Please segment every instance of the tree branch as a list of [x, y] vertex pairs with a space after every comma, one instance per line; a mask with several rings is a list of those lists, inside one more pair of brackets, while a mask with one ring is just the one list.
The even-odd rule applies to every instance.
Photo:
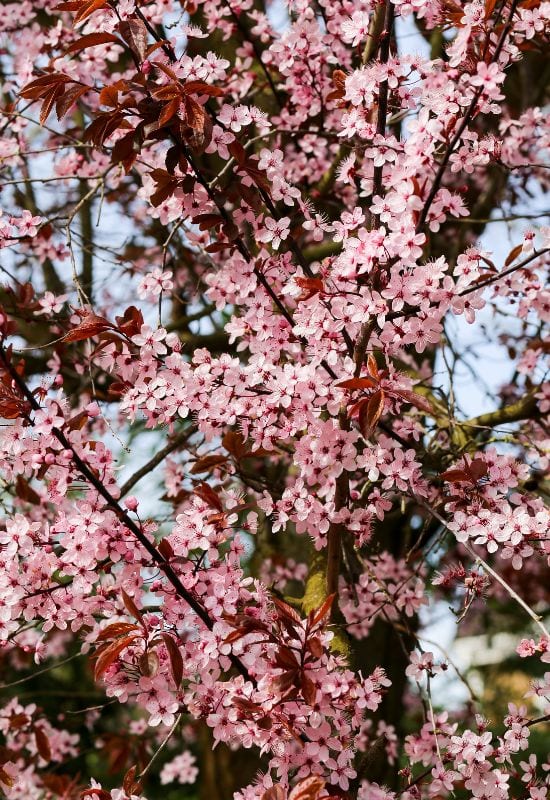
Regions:
[[[108, 507], [112, 510], [120, 521], [135, 537], [154, 562], [162, 571], [175, 590], [177, 595], [190, 607], [209, 630], [213, 629], [214, 623], [206, 610], [190, 591], [186, 588], [173, 568], [153, 543], [146, 537], [141, 528], [129, 515], [78, 453], [62, 431], [58, 427], [53, 427], [51, 433], [71, 455], [72, 461], [82, 476], [97, 492], [106, 502]], [[33, 410], [37, 412], [41, 408], [34, 395], [23, 379], [14, 368], [7, 356], [3, 341], [0, 345], [0, 361]], [[229, 657], [236, 670], [247, 680], [254, 682], [246, 667], [239, 658], [232, 654]]]
[[194, 427], [191, 430], [187, 429], [179, 433], [176, 437], [160, 450], [144, 465], [133, 474], [120, 488], [120, 493], [121, 497], [127, 494], [140, 480], [151, 472], [171, 453], [187, 442], [194, 431]]
[[541, 413], [538, 410], [536, 399], [533, 392], [514, 403], [470, 419], [460, 424], [464, 427], [495, 427], [500, 425], [536, 417]]

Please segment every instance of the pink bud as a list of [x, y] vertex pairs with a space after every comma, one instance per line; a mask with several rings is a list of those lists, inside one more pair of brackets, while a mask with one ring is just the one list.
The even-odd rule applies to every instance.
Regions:
[[127, 509], [131, 511], [136, 511], [138, 507], [138, 501], [136, 497], [134, 496], [130, 496], [124, 500], [124, 504]]
[[141, 70], [142, 74], [147, 75], [151, 72], [152, 67], [150, 62], [148, 60], [144, 60], [142, 64], [141, 65], [140, 72]]
[[89, 417], [92, 418], [99, 416], [101, 413], [98, 403], [94, 401], [86, 406], [86, 411]]

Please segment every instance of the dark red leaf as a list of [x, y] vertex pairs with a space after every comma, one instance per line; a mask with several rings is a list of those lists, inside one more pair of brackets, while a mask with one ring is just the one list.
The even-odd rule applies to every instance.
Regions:
[[136, 782], [137, 767], [138, 766], [134, 765], [128, 769], [124, 777], [123, 782], [123, 788], [125, 793], [130, 796], [140, 791], [140, 787], [139, 782]]
[[396, 396], [425, 412], [432, 415], [434, 412], [432, 405], [428, 400], [414, 391], [401, 389], [393, 389], [387, 393], [392, 396]]
[[161, 128], [167, 124], [176, 115], [178, 111], [180, 106], [180, 101], [178, 97], [165, 104], [158, 120], [158, 127]]
[[223, 506], [218, 495], [209, 484], [202, 482], [194, 489], [194, 493], [200, 497], [210, 506], [220, 512], [223, 512]]
[[480, 458], [475, 458], [467, 467], [467, 468], [473, 479], [476, 482], [482, 478], [486, 477], [488, 473], [488, 465], [484, 460]]
[[223, 221], [223, 219], [219, 214], [206, 213], [200, 214], [192, 218], [193, 224], [198, 224], [201, 231], [206, 230], [220, 226]]
[[115, 317], [118, 328], [119, 331], [130, 338], [139, 333], [144, 322], [144, 320], [142, 312], [134, 306], [130, 306], [125, 310], [124, 315]]
[[85, 4], [86, 0], [67, 0], [67, 2], [63, 2], [58, 4], [59, 5], [54, 6], [52, 10], [69, 11], [74, 11], [78, 10], [81, 6]]
[[89, 91], [89, 87], [87, 86], [76, 85], [71, 87], [58, 98], [55, 105], [56, 109], [56, 116], [60, 122], [70, 109], [77, 101], [81, 96]]
[[301, 617], [294, 608], [287, 603], [274, 596], [272, 598], [273, 603], [276, 607], [278, 612], [279, 618], [285, 618], [290, 621], [297, 623], [301, 623]]
[[345, 380], [335, 385], [339, 388], [354, 390], [375, 388], [377, 384], [372, 378], [360, 377]]
[[202, 81], [190, 81], [183, 86], [183, 91], [188, 94], [206, 95], [216, 97], [223, 96], [225, 92], [221, 88], [208, 84]]
[[20, 90], [19, 94], [22, 98], [35, 100], [42, 98], [50, 92], [53, 86], [69, 83], [74, 83], [74, 79], [69, 76], [62, 73], [50, 73], [41, 76], [28, 84]]
[[26, 502], [31, 503], [35, 505], [39, 505], [41, 501], [40, 497], [37, 492], [33, 489], [25, 478], [19, 473], [16, 478], [15, 488], [15, 492], [18, 497]]
[[43, 727], [36, 727], [34, 730], [36, 745], [38, 752], [43, 760], [47, 762], [51, 761], [51, 749], [48, 737], [44, 731]]
[[39, 118], [40, 124], [44, 125], [56, 103], [64, 93], [63, 84], [55, 84], [46, 95], [43, 100]]
[[157, 548], [158, 550], [166, 561], [170, 561], [174, 556], [174, 552], [170, 543], [167, 539], [162, 539]]
[[141, 635], [134, 634], [125, 637], [119, 638], [109, 646], [102, 650], [99, 656], [96, 660], [94, 671], [94, 677], [97, 681], [103, 674], [126, 648]]
[[228, 150], [234, 159], [236, 160], [237, 164], [241, 165], [245, 163], [246, 157], [246, 152], [243, 146], [237, 139], [228, 144]]
[[63, 337], [63, 342], [76, 342], [85, 340], [96, 336], [101, 332], [109, 329], [113, 327], [105, 318], [96, 315], [92, 313], [88, 313], [83, 317], [81, 322], [74, 328], [66, 333]]
[[185, 122], [193, 131], [202, 131], [205, 124], [205, 112], [202, 106], [190, 97], [186, 96], [184, 101], [185, 115]]
[[123, 601], [125, 607], [129, 614], [135, 618], [139, 622], [142, 627], [145, 627], [142, 617], [142, 613], [136, 604], [132, 597], [129, 596], [125, 591], [126, 590], [121, 589], [121, 594]]
[[299, 664], [295, 655], [291, 649], [284, 645], [281, 645], [278, 649], [275, 656], [275, 661], [278, 666], [286, 670], [296, 670], [299, 668]]
[[109, 85], [103, 87], [99, 95], [99, 101], [100, 105], [106, 106], [114, 108], [118, 105], [118, 94], [123, 88], [123, 81], [117, 81], [116, 83]]
[[116, 622], [109, 625], [100, 632], [96, 640], [98, 642], [102, 642], [117, 638], [120, 636], [127, 634], [131, 631], [135, 631], [139, 630], [138, 626], [132, 623], [124, 622]]
[[449, 469], [439, 475], [443, 480], [454, 483], [467, 482], [471, 482], [471, 477], [462, 469]]
[[384, 410], [385, 396], [383, 390], [378, 390], [371, 396], [367, 402], [362, 404], [359, 413], [359, 426], [362, 433], [365, 438], [369, 438], [376, 426]]
[[224, 436], [222, 440], [222, 445], [234, 458], [238, 460], [244, 457], [244, 455], [248, 452], [243, 435], [237, 431], [229, 431]]
[[163, 203], [167, 199], [173, 195], [178, 185], [178, 179], [165, 172], [167, 177], [162, 179], [162, 181], [157, 181], [157, 189], [151, 197], [150, 199], [153, 206], [157, 207]]
[[316, 699], [317, 690], [315, 685], [313, 681], [309, 678], [305, 672], [301, 675], [301, 688], [303, 697], [306, 703], [311, 706], [314, 706]]
[[170, 634], [163, 634], [162, 637], [167, 650], [171, 668], [171, 672], [176, 688], [180, 687], [183, 676], [183, 659], [178, 645]]
[[143, 21], [137, 18], [131, 18], [119, 22], [118, 29], [122, 37], [136, 56], [140, 63], [146, 59], [147, 54], [148, 34], [147, 29]]
[[505, 267], [509, 266], [521, 253], [523, 249], [523, 243], [514, 247], [509, 253], [504, 263]]
[[210, 456], [206, 456], [197, 460], [194, 464], [190, 471], [191, 474], [198, 474], [209, 471], [216, 467], [226, 464], [228, 460], [226, 456], [220, 456], [212, 455]]
[[107, 0], [90, 0], [90, 2], [85, 3], [77, 13], [74, 19], [74, 24], [76, 25], [86, 19], [96, 11], [103, 8], [107, 6], [108, 4]]
[[367, 357], [367, 368], [368, 372], [374, 379], [379, 380], [379, 372], [376, 360], [373, 354], [369, 353]]
[[296, 284], [303, 290], [302, 294], [297, 299], [299, 303], [307, 300], [319, 293], [324, 292], [324, 284], [322, 279], [313, 277], [297, 277], [295, 280]]
[[121, 44], [120, 40], [113, 34], [105, 32], [96, 32], [85, 35], [81, 37], [66, 48], [66, 53], [76, 53], [88, 48], [109, 43], [116, 43]]
[[326, 598], [319, 608], [315, 610], [312, 614], [311, 619], [311, 627], [314, 627], [319, 624], [324, 622], [326, 618], [327, 619], [333, 604], [336, 595], [333, 593]]

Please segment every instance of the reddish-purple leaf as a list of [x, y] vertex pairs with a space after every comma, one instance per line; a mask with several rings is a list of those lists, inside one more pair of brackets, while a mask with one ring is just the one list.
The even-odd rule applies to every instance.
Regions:
[[129, 614], [135, 618], [139, 622], [142, 627], [145, 627], [142, 617], [142, 613], [136, 604], [132, 597], [129, 596], [124, 589], [121, 589], [121, 594], [123, 601], [125, 607]]
[[425, 398], [414, 391], [403, 389], [392, 389], [387, 392], [392, 396], [396, 396], [416, 407], [420, 410], [430, 414], [434, 413], [431, 403]]
[[147, 29], [143, 21], [137, 18], [131, 18], [119, 22], [118, 29], [122, 37], [135, 55], [140, 63], [144, 61], [147, 57], [148, 35]]
[[362, 404], [359, 413], [359, 426], [362, 433], [365, 438], [369, 438], [376, 426], [384, 410], [385, 396], [383, 390], [379, 390], [373, 394], [367, 402]]
[[35, 727], [34, 731], [37, 750], [42, 759], [48, 763], [51, 759], [51, 749], [49, 739], [42, 727]]
[[83, 317], [81, 321], [77, 326], [66, 333], [63, 337], [63, 342], [76, 342], [85, 340], [96, 336], [100, 333], [113, 327], [109, 321], [102, 317], [96, 315], [92, 313], [88, 313]]
[[96, 682], [125, 649], [141, 635], [133, 634], [118, 639], [110, 645], [101, 651], [100, 655], [97, 657], [94, 670], [94, 677]]
[[294, 608], [287, 603], [283, 601], [278, 598], [273, 596], [272, 599], [273, 604], [275, 605], [279, 613], [279, 618], [285, 618], [293, 622], [297, 623], [301, 623], [301, 617]]
[[311, 627], [314, 627], [318, 625], [323, 623], [327, 619], [330, 612], [336, 595], [333, 593], [327, 597], [319, 607], [312, 613], [311, 622]]
[[469, 464], [468, 464], [467, 468], [470, 473], [472, 477], [476, 482], [482, 478], [486, 477], [488, 473], [488, 465], [484, 460], [480, 458], [476, 458]]
[[306, 703], [310, 706], [314, 706], [316, 700], [317, 690], [315, 685], [313, 681], [309, 678], [305, 672], [301, 675], [301, 688], [303, 697]]
[[228, 459], [226, 456], [220, 456], [212, 455], [210, 456], [206, 456], [197, 460], [194, 464], [190, 471], [191, 474], [198, 474], [209, 471], [215, 468], [227, 463]]
[[122, 622], [116, 622], [109, 625], [101, 631], [97, 637], [96, 642], [102, 642], [117, 638], [130, 632], [139, 630], [138, 626], [132, 623]]
[[355, 390], [375, 388], [377, 384], [372, 378], [362, 377], [358, 377], [356, 378], [351, 378], [338, 383], [335, 385], [339, 388], [351, 390]]
[[439, 475], [444, 480], [453, 483], [467, 482], [471, 482], [471, 477], [462, 469], [455, 468], [453, 469], [449, 469]]
[[86, 86], [81, 86], [79, 84], [71, 87], [60, 96], [56, 101], [55, 105], [57, 118], [60, 122], [62, 119], [81, 96], [88, 92], [90, 87]]
[[504, 263], [505, 267], [509, 266], [521, 253], [523, 249], [523, 244], [519, 244], [512, 249], [509, 253]]
[[113, 34], [105, 32], [96, 32], [84, 35], [67, 47], [65, 52], [68, 54], [76, 53], [88, 48], [109, 43], [116, 43], [121, 44], [120, 40]]
[[162, 635], [163, 640], [169, 657], [171, 672], [176, 688], [180, 687], [183, 676], [183, 660], [180, 649], [172, 636], [166, 633]]

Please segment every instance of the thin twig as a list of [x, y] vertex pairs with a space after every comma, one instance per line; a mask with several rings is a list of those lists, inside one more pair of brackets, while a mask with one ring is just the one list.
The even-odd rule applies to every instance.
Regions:
[[[522, 607], [543, 633], [550, 641], [550, 635], [541, 618], [490, 565], [474, 550], [467, 543], [461, 542], [462, 547], [482, 566], [484, 570], [500, 583], [512, 599], [513, 599]], [[450, 530], [446, 521], [438, 512], [422, 500], [417, 497], [417, 501], [421, 505], [448, 530]]]
[[156, 760], [171, 738], [175, 732], [183, 716], [180, 712], [177, 717], [172, 727], [155, 752], [145, 767], [136, 777], [136, 781], [142, 780], [148, 772]]
[[187, 430], [181, 432], [164, 447], [160, 450], [145, 464], [134, 473], [120, 488], [120, 496], [122, 497], [128, 493], [140, 480], [148, 474], [171, 453], [187, 441], [195, 429]]
[[0, 685], [0, 691], [28, 682], [38, 676], [51, 671], [82, 656], [82, 653], [78, 653], [54, 664], [37, 671], [30, 675], [7, 684]]

